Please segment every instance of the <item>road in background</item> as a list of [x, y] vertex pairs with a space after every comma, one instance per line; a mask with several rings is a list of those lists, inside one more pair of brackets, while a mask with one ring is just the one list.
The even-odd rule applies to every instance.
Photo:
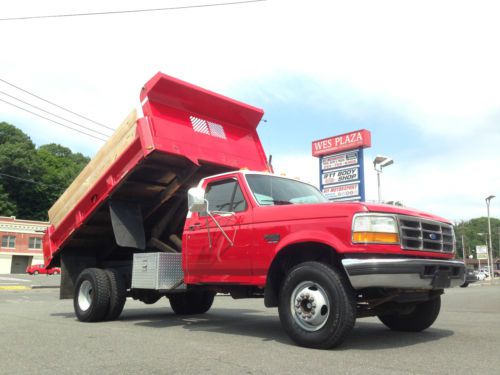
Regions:
[[0, 274], [0, 290], [17, 290], [30, 289], [34, 287], [49, 288], [55, 288], [59, 287], [60, 283], [60, 275], [40, 275], [18, 274]]
[[261, 300], [233, 300], [229, 297], [218, 296], [212, 309], [207, 314], [192, 316], [175, 316], [164, 298], [156, 304], [149, 306], [129, 299], [119, 321], [86, 324], [75, 321], [71, 300], [58, 300], [58, 289], [35, 289], [27, 291], [0, 291], [0, 327], [2, 346], [0, 353], [1, 373], [67, 373], [82, 374], [95, 373], [110, 374], [137, 373], [160, 374], [172, 373], [193, 374], [295, 374], [304, 372], [318, 374], [344, 373], [355, 374], [441, 374], [446, 373], [469, 374], [498, 374], [500, 367], [500, 286], [482, 286], [473, 288], [458, 288], [448, 291], [443, 298], [442, 312], [434, 326], [423, 333], [402, 333], [388, 330], [375, 318], [359, 319], [351, 335], [341, 347], [334, 350], [324, 351], [300, 348], [292, 344], [281, 328], [276, 309], [265, 309]]

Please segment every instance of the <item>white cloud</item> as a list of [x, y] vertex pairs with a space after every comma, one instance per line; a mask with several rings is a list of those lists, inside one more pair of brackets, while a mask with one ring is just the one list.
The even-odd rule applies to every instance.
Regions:
[[274, 173], [278, 175], [283, 175], [291, 178], [295, 178], [319, 187], [319, 168], [318, 159], [309, 155], [291, 154], [282, 153], [273, 155], [273, 165]]

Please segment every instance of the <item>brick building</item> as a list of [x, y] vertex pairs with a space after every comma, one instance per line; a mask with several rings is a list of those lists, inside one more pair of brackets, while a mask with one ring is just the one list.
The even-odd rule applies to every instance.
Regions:
[[35, 264], [43, 264], [42, 241], [43, 234], [49, 225], [48, 222], [21, 220], [14, 217], [6, 217], [0, 216], [0, 274], [6, 274], [25, 273], [26, 267]]

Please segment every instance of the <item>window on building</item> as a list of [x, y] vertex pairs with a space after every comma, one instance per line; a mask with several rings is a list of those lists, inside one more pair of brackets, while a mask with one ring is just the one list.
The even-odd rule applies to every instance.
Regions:
[[15, 241], [16, 237], [14, 236], [6, 235], [8, 236], [2, 236], [2, 247], [7, 248], [15, 248]]
[[38, 237], [30, 237], [29, 240], [29, 249], [41, 249], [42, 247], [42, 239]]

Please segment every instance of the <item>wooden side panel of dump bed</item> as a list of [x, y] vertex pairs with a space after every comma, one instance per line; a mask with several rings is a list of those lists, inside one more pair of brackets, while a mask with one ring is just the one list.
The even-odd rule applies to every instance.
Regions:
[[163, 251], [180, 251], [179, 239], [187, 211], [186, 198], [187, 189], [196, 185], [201, 178], [209, 175], [242, 168], [264, 171], [268, 169], [266, 157], [256, 131], [263, 114], [262, 110], [162, 74], [158, 73], [141, 90], [144, 117], [136, 121], [135, 112], [130, 115], [49, 211], [50, 226], [45, 236], [43, 245], [45, 264], [55, 265], [60, 263], [59, 256], [61, 252], [86, 255], [96, 260], [129, 260], [133, 252], [142, 250], [120, 247], [111, 221], [110, 206], [128, 208], [135, 218], [139, 217], [144, 229], [148, 252], [151, 248]]
[[98, 152], [48, 211], [49, 222], [56, 227], [58, 226], [68, 211], [85, 195], [98, 179], [123, 152], [132, 142], [136, 135], [137, 110], [132, 111]]

